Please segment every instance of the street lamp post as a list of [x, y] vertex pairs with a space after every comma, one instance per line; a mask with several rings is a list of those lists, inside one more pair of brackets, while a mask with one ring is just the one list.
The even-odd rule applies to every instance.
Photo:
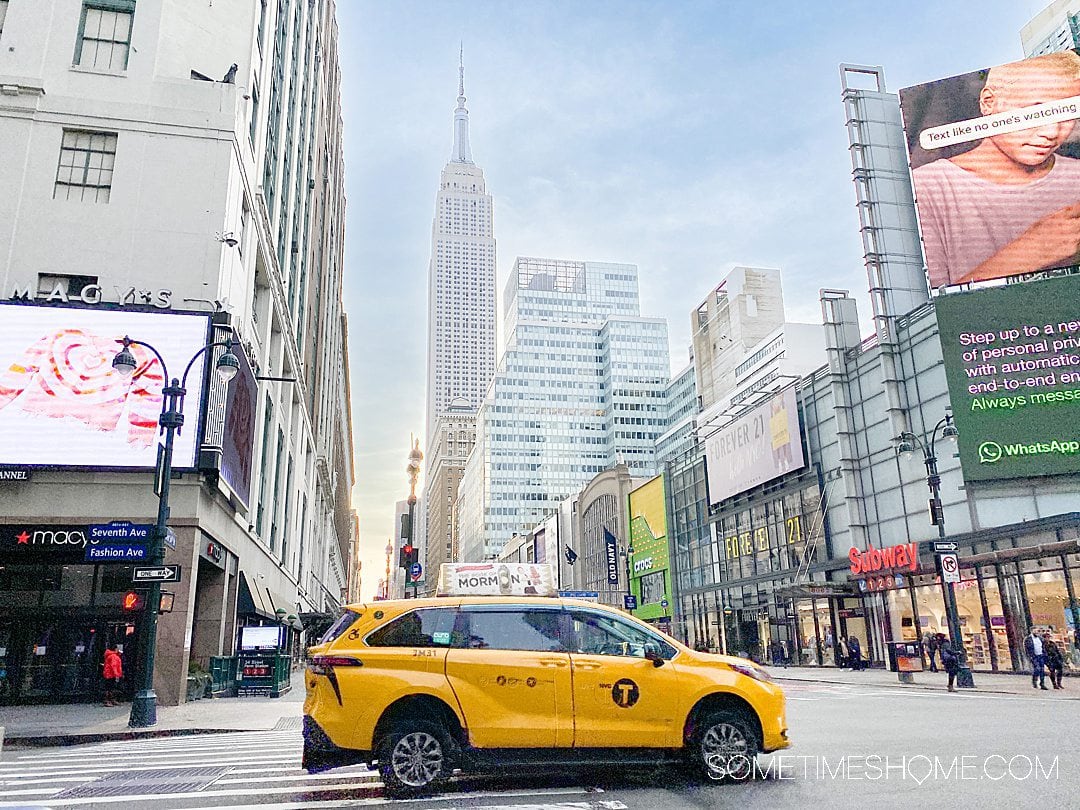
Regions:
[[[232, 340], [212, 342], [201, 348], [189, 361], [181, 378], [170, 379], [164, 359], [155, 347], [148, 343], [124, 336], [123, 347], [112, 360], [112, 367], [126, 378], [135, 372], [138, 364], [129, 347], [135, 345], [144, 347], [153, 353], [161, 365], [166, 386], [162, 389], [163, 401], [159, 421], [159, 429], [165, 436], [164, 446], [159, 446], [159, 460], [156, 473], [159, 499], [157, 518], [150, 546], [148, 562], [155, 567], [164, 564], [164, 542], [168, 529], [170, 485], [174, 437], [181, 432], [184, 421], [183, 409], [187, 377], [197, 359], [212, 348], [225, 347], [226, 351], [218, 358], [215, 367], [220, 378], [227, 384], [239, 371], [239, 361], [232, 351]], [[155, 663], [157, 618], [160, 606], [161, 582], [151, 582], [140, 627], [142, 669], [140, 676], [140, 687], [133, 699], [128, 725], [136, 729], [156, 725], [156, 695], [153, 688], [153, 672]]]
[[388, 543], [385, 549], [386, 557], [386, 577], [383, 583], [383, 588], [382, 599], [390, 599], [391, 565], [394, 547], [391, 539]]
[[[415, 533], [414, 528], [414, 522], [416, 499], [416, 485], [423, 458], [423, 454], [419, 448], [419, 441], [417, 438], [409, 454], [409, 460], [406, 468], [410, 483], [410, 494], [408, 500], [408, 527], [407, 546], [413, 549], [413, 553], [418, 561], [418, 553], [414, 544]], [[409, 581], [411, 577], [411, 565], [405, 569], [405, 598], [409, 598]], [[416, 596], [418, 589], [418, 583], [414, 588], [414, 597]]]
[[[946, 538], [943, 510], [940, 495], [940, 477], [937, 464], [936, 441], [940, 438], [954, 444], [959, 434], [950, 414], [946, 414], [937, 424], [925, 440], [910, 432], [902, 432], [897, 438], [896, 452], [904, 459], [912, 458], [917, 447], [922, 450], [927, 474], [926, 480], [931, 495], [930, 506], [931, 522], [937, 526], [939, 540], [943, 542]], [[974, 680], [967, 658], [960, 627], [953, 582], [947, 582], [939, 562], [937, 568], [941, 582], [951, 640], [958, 657], [957, 687], [965, 688], [975, 688]], [[941, 557], [936, 554], [935, 559], [939, 561]]]

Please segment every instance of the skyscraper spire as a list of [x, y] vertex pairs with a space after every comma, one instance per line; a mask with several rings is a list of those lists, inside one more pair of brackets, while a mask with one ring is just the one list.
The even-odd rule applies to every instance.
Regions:
[[468, 111], [465, 106], [466, 100], [464, 91], [463, 42], [459, 51], [459, 93], [454, 118], [454, 146], [450, 162], [467, 163], [472, 163], [468, 129]]

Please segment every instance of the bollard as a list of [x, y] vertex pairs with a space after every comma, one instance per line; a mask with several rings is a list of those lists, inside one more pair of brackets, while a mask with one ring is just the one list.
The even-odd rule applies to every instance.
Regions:
[[915, 684], [914, 675], [912, 672], [898, 672], [898, 679], [900, 683], [905, 684]]

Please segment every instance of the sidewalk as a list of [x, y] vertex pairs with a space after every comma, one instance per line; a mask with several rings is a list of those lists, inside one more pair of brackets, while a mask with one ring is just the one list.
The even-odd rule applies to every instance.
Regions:
[[69, 745], [110, 740], [235, 731], [258, 731], [284, 727], [300, 731], [304, 696], [304, 675], [302, 670], [292, 674], [292, 689], [280, 698], [258, 697], [203, 699], [173, 707], [157, 706], [157, 725], [146, 729], [129, 729], [130, 702], [109, 708], [99, 704], [75, 704], [8, 706], [0, 709], [0, 727], [4, 728], [2, 744], [16, 746], [42, 746]]
[[[913, 673], [915, 684], [903, 684], [899, 682], [897, 673], [881, 669], [871, 669], [854, 672], [850, 670], [826, 667], [791, 667], [787, 668], [767, 666], [770, 675], [783, 686], [787, 682], [804, 682], [867, 686], [878, 688], [891, 687], [911, 690], [915, 689], [945, 691], [947, 687], [947, 676], [943, 671]], [[1031, 688], [1030, 674], [996, 674], [976, 672], [973, 675], [976, 689], [957, 691], [1011, 695], [1021, 697], [1052, 695], [1061, 700], [1080, 700], [1080, 678], [1066, 677], [1063, 681], [1064, 690], [1054, 690], [1048, 686], [1048, 692]]]

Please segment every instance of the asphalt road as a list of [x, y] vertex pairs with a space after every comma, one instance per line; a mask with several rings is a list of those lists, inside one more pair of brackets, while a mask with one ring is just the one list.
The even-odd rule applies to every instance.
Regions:
[[[355, 769], [308, 777], [298, 770], [299, 735], [279, 732], [161, 740], [150, 746], [133, 742], [63, 749], [6, 750], [0, 766], [0, 807], [97, 807], [166, 810], [173, 808], [246, 807], [273, 810], [402, 804], [409, 808], [512, 808], [516, 810], [637, 810], [728, 807], [753, 808], [899, 807], [924, 809], [942, 807], [1080, 807], [1080, 705], [1043, 691], [1020, 697], [815, 684], [787, 684], [793, 748], [781, 754], [760, 757], [757, 777], [742, 784], [703, 784], [687, 773], [604, 769], [603, 773], [513, 774], [454, 780], [443, 793], [420, 800], [388, 802], [371, 774]], [[123, 783], [133, 757], [160, 769], [161, 787], [171, 778], [184, 783], [155, 791], [146, 779]], [[97, 780], [114, 779], [114, 789], [104, 796]]]

